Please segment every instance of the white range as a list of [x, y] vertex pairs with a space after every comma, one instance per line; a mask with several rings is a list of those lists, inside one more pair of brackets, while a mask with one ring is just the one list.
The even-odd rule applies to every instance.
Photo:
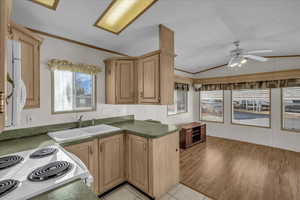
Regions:
[[51, 146], [45, 147], [38, 149], [34, 149], [0, 157], [0, 200], [25, 200], [68, 183], [81, 178], [85, 183], [93, 181], [89, 172], [82, 162], [76, 157], [68, 152], [58, 145], [53, 145]]

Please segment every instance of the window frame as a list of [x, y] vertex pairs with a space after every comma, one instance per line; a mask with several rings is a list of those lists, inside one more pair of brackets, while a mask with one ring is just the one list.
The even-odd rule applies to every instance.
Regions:
[[[244, 124], [234, 123], [233, 120], [233, 103], [232, 99], [233, 101], [232, 95], [234, 90], [233, 90], [231, 90], [231, 112], [230, 110], [231, 118], [231, 125], [242, 126], [252, 127], [261, 128], [271, 129], [272, 127], [272, 92], [271, 88], [267, 88], [265, 89], [243, 89], [246, 90], [269, 90], [270, 109], [269, 118], [269, 122], [268, 126], [264, 126], [254, 125]], [[241, 91], [239, 90], [235, 90], [236, 91]]]
[[[51, 71], [51, 113], [52, 115], [61, 114], [73, 113], [88, 112], [92, 112], [97, 110], [97, 75], [92, 75], [93, 77], [93, 82], [94, 98], [92, 98], [94, 102], [94, 106], [90, 109], [71, 110], [69, 111], [55, 111], [54, 108], [54, 99], [55, 95], [54, 84], [54, 71]], [[73, 73], [75, 73], [74, 71]]]
[[[185, 114], [189, 112], [189, 105], [188, 101], [189, 95], [189, 91], [185, 91], [186, 93], [186, 111], [184, 112], [178, 112], [180, 113], [176, 112], [175, 114], [169, 114], [168, 109], [169, 104], [168, 106], [167, 104], [167, 115], [168, 117], [182, 114]], [[174, 95], [175, 93], [176, 89], [175, 91], [174, 89]], [[176, 94], [177, 96], [177, 91]], [[172, 105], [174, 105], [173, 103]], [[176, 106], [177, 107], [177, 103]], [[177, 108], [175, 109], [177, 110]]]
[[[214, 90], [217, 91], [222, 91], [222, 98], [223, 96], [222, 100], [223, 104], [222, 102], [223, 106], [223, 117], [222, 121], [218, 121], [206, 120], [202, 120], [201, 104], [201, 94], [201, 90], [200, 89], [199, 96], [199, 117], [200, 121], [205, 122], [213, 123], [217, 123], [224, 124], [225, 122], [225, 104], [224, 99], [225, 101], [224, 94], [225, 94], [224, 90]], [[202, 92], [206, 92], [204, 91], [202, 91]]]
[[[290, 129], [284, 128], [284, 124], [283, 122], [284, 116], [283, 118], [284, 113], [283, 104], [284, 106], [283, 101], [283, 89], [285, 88], [280, 88], [281, 92], [280, 91], [281, 99], [281, 129], [282, 131], [286, 131], [294, 133], [300, 133], [300, 129]], [[287, 88], [289, 87], [284, 87]]]

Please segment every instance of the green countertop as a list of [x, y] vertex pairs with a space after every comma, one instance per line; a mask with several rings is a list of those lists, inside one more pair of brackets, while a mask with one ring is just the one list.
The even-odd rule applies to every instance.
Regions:
[[[121, 122], [115, 121], [116, 122], [105, 123], [119, 128], [122, 130], [128, 131], [131, 134], [149, 138], [156, 138], [161, 137], [170, 133], [177, 131], [179, 129], [174, 125], [168, 125], [146, 121], [134, 120], [129, 120]], [[49, 192], [45, 193], [34, 198], [34, 200], [46, 200], [62, 199], [75, 200], [80, 199], [91, 200], [98, 199], [96, 195], [85, 185], [80, 181], [76, 181]], [[56, 143], [48, 135], [44, 133], [45, 134], [36, 135], [14, 139], [0, 141], [0, 156], [1, 156], [31, 149], [38, 148], [50, 145]], [[74, 143], [78, 143], [95, 138], [106, 137], [117, 134], [119, 134], [119, 130], [118, 132], [104, 134], [90, 138], [83, 139], [61, 144], [63, 146], [69, 145]]]
[[99, 200], [99, 199], [96, 194], [95, 194], [80, 180], [76, 181], [68, 184], [64, 186], [47, 192], [33, 198], [30, 200]]

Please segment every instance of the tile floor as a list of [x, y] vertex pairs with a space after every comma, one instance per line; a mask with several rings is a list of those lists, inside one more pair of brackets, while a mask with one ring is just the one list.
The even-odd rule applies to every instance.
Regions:
[[[181, 184], [178, 184], [173, 188], [166, 194], [161, 198], [158, 200], [211, 200], [211, 199]], [[101, 198], [103, 200], [149, 200], [149, 198], [144, 195], [131, 186], [127, 184], [120, 188]]]

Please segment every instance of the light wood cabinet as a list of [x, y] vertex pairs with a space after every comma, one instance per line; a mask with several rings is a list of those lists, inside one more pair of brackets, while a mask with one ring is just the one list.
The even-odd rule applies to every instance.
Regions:
[[105, 60], [106, 66], [106, 103], [109, 104], [134, 104], [136, 101], [136, 76], [135, 61], [131, 60], [107, 60], [106, 62]]
[[126, 167], [128, 181], [151, 196], [155, 198], [159, 198], [172, 188], [175, 185], [179, 183], [179, 135], [178, 131], [173, 133], [156, 139], [149, 139], [133, 135], [127, 135], [126, 144], [127, 148], [126, 152], [127, 156], [127, 169]]
[[111, 104], [153, 104], [170, 105], [174, 103], [174, 59], [175, 55], [174, 50], [174, 32], [161, 24], [159, 27], [159, 36], [160, 38], [159, 43], [160, 49], [156, 51], [148, 53], [144, 55], [136, 57], [119, 57], [107, 59], [105, 62], [106, 66], [106, 103]]
[[41, 39], [33, 33], [21, 26], [13, 23], [12, 28], [12, 39], [17, 40], [21, 43], [21, 60], [22, 72], [21, 76], [24, 83], [26, 87], [27, 98], [26, 99], [25, 109], [32, 108], [40, 108], [40, 51]]
[[0, 3], [0, 133], [1, 133], [5, 126], [5, 99], [7, 94], [6, 93], [6, 82], [7, 64], [6, 59], [7, 55], [7, 51], [6, 42], [8, 35], [8, 28], [10, 16], [11, 12], [12, 2], [11, 0], [1, 0]]
[[95, 140], [78, 144], [68, 146], [64, 147], [66, 150], [72, 153], [78, 157], [87, 167], [92, 175], [94, 179], [94, 181], [92, 187], [93, 193], [94, 191], [97, 195], [99, 191], [98, 166], [98, 139], [95, 139]]
[[99, 192], [102, 193], [116, 186], [125, 181], [125, 173], [124, 158], [125, 154], [124, 149], [124, 136], [125, 135], [121, 134], [119, 135], [113, 136], [102, 139], [99, 140]]
[[161, 137], [154, 139], [149, 139], [128, 133], [122, 133], [112, 136], [78, 144], [68, 146], [64, 148], [79, 157], [88, 168], [90, 172], [94, 177], [93, 190], [96, 194], [102, 194], [116, 186], [126, 181], [127, 181], [154, 198], [158, 198], [163, 195], [175, 185], [179, 183], [179, 133], [177, 132]]
[[151, 103], [156, 104], [160, 103], [160, 90], [159, 85], [160, 87], [159, 58], [159, 53], [158, 55], [154, 55], [147, 57], [139, 59], [138, 64], [138, 95], [139, 103]]
[[165, 105], [169, 105], [174, 104], [174, 60], [175, 56], [174, 37], [174, 32], [170, 29], [163, 25], [159, 25], [159, 33], [160, 43], [159, 41], [160, 49], [160, 76], [161, 84], [160, 82], [161, 100], [161, 104]]
[[135, 103], [135, 81], [136, 75], [135, 77], [134, 61], [128, 60], [121, 60], [116, 62], [116, 84], [117, 82], [116, 90], [117, 100], [118, 104], [131, 104]]
[[149, 192], [148, 183], [149, 179], [148, 168], [148, 140], [145, 138], [133, 135], [128, 135], [128, 143], [127, 149], [128, 157], [128, 180], [129, 182], [137, 187], [147, 193]]
[[180, 133], [176, 132], [156, 139], [149, 140], [149, 194], [155, 198], [159, 198], [171, 189], [175, 185], [179, 183], [179, 134]]

